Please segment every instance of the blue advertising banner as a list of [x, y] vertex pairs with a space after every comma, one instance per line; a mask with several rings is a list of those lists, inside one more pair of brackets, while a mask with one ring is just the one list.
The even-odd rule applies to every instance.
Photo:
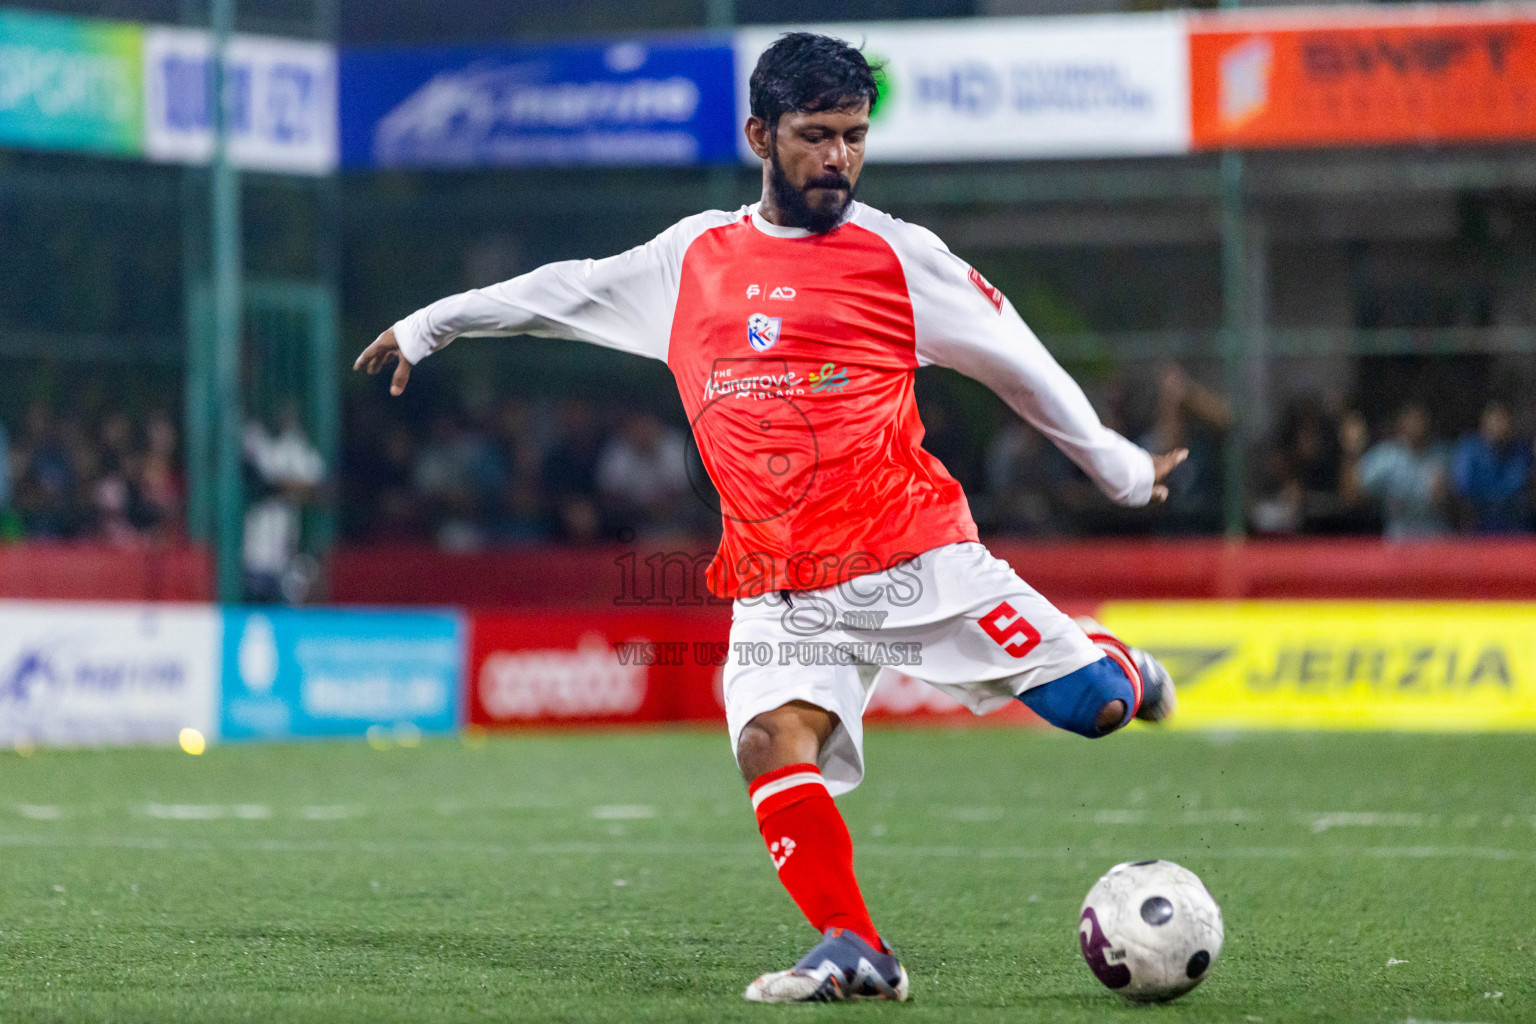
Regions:
[[340, 55], [341, 158], [346, 167], [452, 168], [498, 166], [683, 165], [729, 162], [735, 159], [734, 56], [728, 37], [691, 41], [629, 41], [606, 45], [358, 49]]
[[372, 726], [410, 725], [426, 733], [452, 731], [459, 723], [464, 658], [463, 631], [458, 615], [433, 613], [243, 608], [224, 611], [221, 665], [220, 732], [225, 739], [363, 735]]

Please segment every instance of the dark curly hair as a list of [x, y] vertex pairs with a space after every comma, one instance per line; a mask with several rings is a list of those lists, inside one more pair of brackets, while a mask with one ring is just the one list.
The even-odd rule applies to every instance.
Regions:
[[873, 112], [879, 91], [876, 75], [880, 68], [872, 65], [859, 50], [840, 39], [807, 32], [791, 32], [782, 36], [761, 54], [750, 79], [750, 108], [752, 115], [763, 120], [771, 133], [785, 113], [835, 110], [867, 100]]

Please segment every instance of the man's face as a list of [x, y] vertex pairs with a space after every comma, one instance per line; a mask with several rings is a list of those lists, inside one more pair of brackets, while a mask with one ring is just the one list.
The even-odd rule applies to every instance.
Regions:
[[800, 226], [821, 234], [838, 225], [852, 200], [861, 171], [869, 122], [869, 103], [861, 100], [858, 105], [817, 112], [792, 112], [782, 116], [775, 131], [770, 134], [763, 123], [754, 118], [748, 127], [749, 142], [764, 160], [768, 183], [780, 214], [788, 226]]
[[1511, 414], [1501, 403], [1490, 403], [1483, 412], [1480, 425], [1481, 434], [1489, 443], [1496, 446], [1505, 444], [1513, 434], [1513, 424]]
[[1418, 450], [1427, 442], [1429, 433], [1428, 415], [1423, 408], [1418, 406], [1408, 406], [1399, 413], [1398, 424], [1398, 435], [1411, 449]]

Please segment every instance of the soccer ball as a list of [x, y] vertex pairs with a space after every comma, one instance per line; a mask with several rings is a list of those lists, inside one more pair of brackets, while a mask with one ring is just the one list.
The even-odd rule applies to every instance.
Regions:
[[1083, 904], [1078, 925], [1082, 955], [1095, 975], [1105, 986], [1136, 1002], [1169, 1001], [1197, 986], [1219, 957], [1223, 940], [1223, 923], [1218, 905], [1195, 873], [1164, 859], [1117, 864], [1092, 887]]

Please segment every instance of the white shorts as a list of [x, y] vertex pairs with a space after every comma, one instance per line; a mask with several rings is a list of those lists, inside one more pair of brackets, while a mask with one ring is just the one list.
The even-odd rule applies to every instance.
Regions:
[[728, 727], [733, 753], [745, 726], [757, 715], [799, 700], [835, 713], [840, 723], [819, 754], [818, 765], [833, 796], [853, 790], [863, 778], [862, 715], [882, 670], [897, 671], [933, 684], [980, 715], [1003, 706], [1025, 691], [1076, 671], [1104, 657], [1080, 627], [976, 542], [939, 547], [883, 572], [857, 577], [834, 587], [736, 600], [723, 683]]

